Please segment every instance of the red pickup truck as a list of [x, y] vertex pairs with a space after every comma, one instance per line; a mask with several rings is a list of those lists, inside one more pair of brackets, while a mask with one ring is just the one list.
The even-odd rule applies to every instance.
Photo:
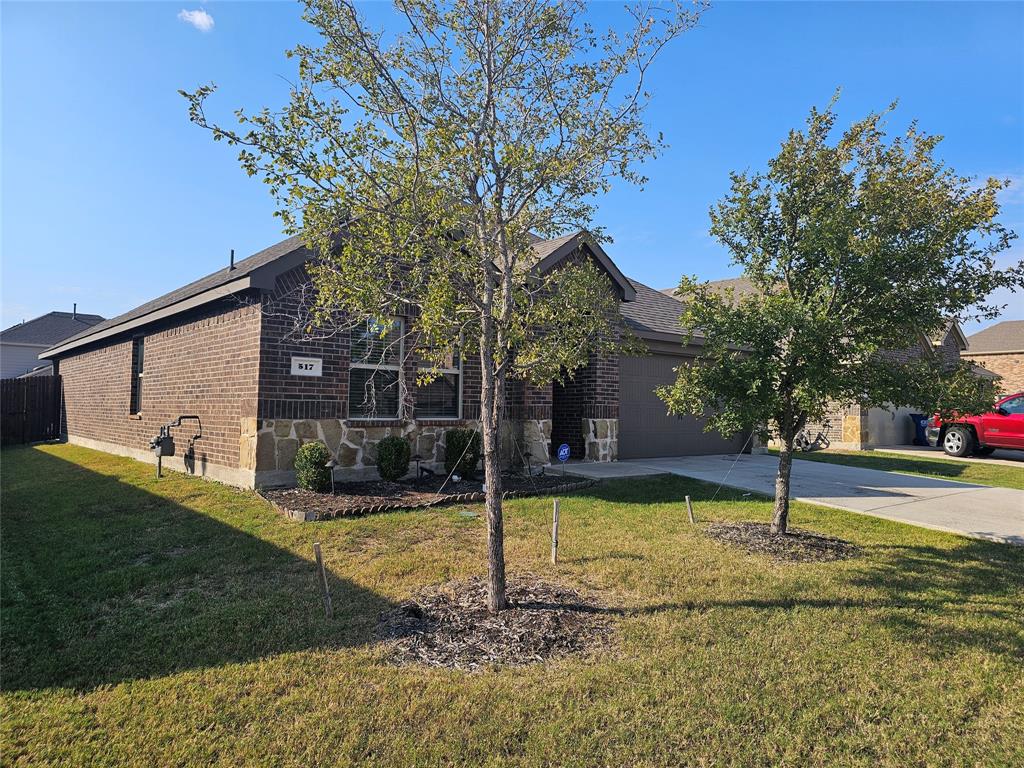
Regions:
[[997, 402], [993, 411], [975, 416], [963, 416], [944, 422], [936, 415], [929, 419], [926, 432], [929, 445], [940, 446], [949, 456], [960, 457], [974, 454], [984, 456], [992, 453], [996, 448], [1024, 450], [1024, 393], [1017, 393], [1003, 398]]

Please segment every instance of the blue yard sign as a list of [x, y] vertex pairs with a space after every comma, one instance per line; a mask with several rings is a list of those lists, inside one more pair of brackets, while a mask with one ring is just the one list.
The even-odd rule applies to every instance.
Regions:
[[557, 455], [560, 462], [564, 463], [569, 459], [570, 455], [570, 448], [568, 444], [563, 443], [559, 446]]

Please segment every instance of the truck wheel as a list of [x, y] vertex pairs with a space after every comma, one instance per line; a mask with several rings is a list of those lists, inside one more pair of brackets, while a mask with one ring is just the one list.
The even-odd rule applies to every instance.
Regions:
[[975, 447], [974, 454], [978, 456], [989, 456], [994, 452], [995, 448], [988, 446], [983, 446], [979, 447]]
[[974, 437], [970, 430], [961, 426], [954, 426], [949, 428], [943, 438], [942, 447], [945, 453], [951, 456], [958, 457], [963, 457], [972, 453], [974, 446]]

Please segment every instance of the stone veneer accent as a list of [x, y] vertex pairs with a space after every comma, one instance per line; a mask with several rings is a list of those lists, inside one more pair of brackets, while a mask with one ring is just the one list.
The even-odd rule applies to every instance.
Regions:
[[585, 460], [599, 462], [617, 461], [618, 429], [618, 418], [582, 418], [581, 423], [581, 429], [585, 443]]
[[[444, 470], [445, 451], [444, 438], [447, 431], [454, 428], [478, 428], [478, 422], [472, 421], [453, 424], [421, 424], [414, 421], [386, 426], [336, 419], [244, 419], [241, 430], [240, 453], [243, 468], [255, 471], [256, 486], [285, 485], [294, 483], [294, 459], [298, 449], [303, 443], [319, 441], [324, 444], [339, 464], [334, 476], [341, 480], [370, 479], [376, 477], [376, 446], [385, 436], [399, 436], [409, 441], [412, 454], [422, 456], [421, 466], [440, 472]], [[534, 466], [547, 464], [547, 447], [550, 441], [551, 423], [546, 419], [529, 419], [524, 421], [507, 422], [500, 441], [503, 462], [508, 466], [522, 466], [521, 452], [529, 451]]]

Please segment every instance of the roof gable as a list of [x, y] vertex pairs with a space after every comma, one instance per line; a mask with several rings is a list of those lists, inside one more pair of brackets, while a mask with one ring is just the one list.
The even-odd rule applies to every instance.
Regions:
[[534, 268], [538, 274], [542, 274], [554, 268], [560, 262], [581, 248], [585, 248], [609, 276], [616, 288], [622, 301], [630, 302], [636, 299], [636, 290], [632, 283], [619, 269], [595, 239], [587, 231], [581, 230], [571, 234], [551, 240], [535, 242], [532, 247], [538, 260]]

